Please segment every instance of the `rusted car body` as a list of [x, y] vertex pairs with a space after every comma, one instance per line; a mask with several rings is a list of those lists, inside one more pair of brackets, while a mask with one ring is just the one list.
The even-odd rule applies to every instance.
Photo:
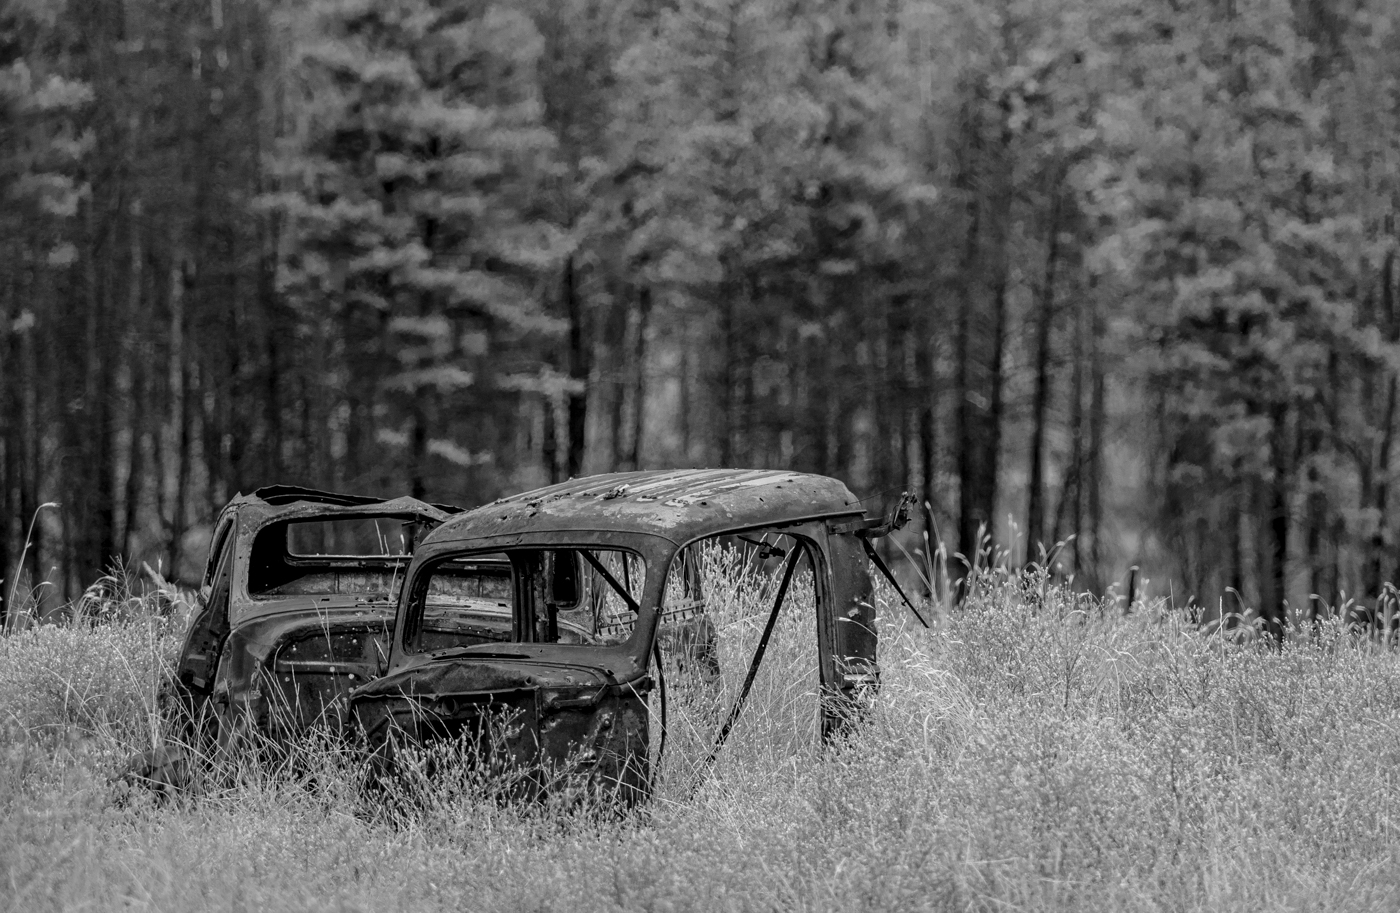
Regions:
[[[518, 495], [448, 518], [418, 545], [402, 587], [384, 674], [350, 691], [350, 703], [356, 724], [379, 754], [392, 756], [397, 746], [441, 739], [473, 740], [497, 762], [546, 768], [569, 767], [631, 802], [650, 794], [653, 759], [651, 696], [662, 668], [660, 644], [682, 645], [701, 667], [714, 662], [704, 655], [711, 637], [690, 556], [702, 542], [736, 542], [757, 560], [779, 568], [782, 581], [745, 683], [718, 730], [714, 751], [724, 741], [742, 705], [783, 602], [799, 566], [814, 607], [823, 736], [840, 731], [879, 677], [868, 538], [889, 530], [891, 523], [868, 519], [860, 502], [839, 480], [797, 473], [748, 470], [689, 470], [611, 474], [580, 479]], [[509, 568], [509, 637], [446, 636], [440, 618], [456, 609], [468, 617], [479, 607], [451, 596], [453, 578], [484, 560]], [[511, 723], [492, 730], [492, 719]]]
[[[317, 725], [343, 729], [347, 692], [380, 674], [386, 666], [399, 589], [416, 543], [460, 508], [429, 504], [412, 498], [380, 499], [275, 485], [233, 499], [216, 520], [198, 608], [189, 625], [175, 671], [175, 691], [190, 727], [209, 740], [225, 743], [246, 730], [278, 738]], [[509, 581], [508, 567], [484, 561], [477, 569], [482, 581]], [[478, 623], [504, 632], [510, 628], [503, 600], [495, 616], [486, 615]]]

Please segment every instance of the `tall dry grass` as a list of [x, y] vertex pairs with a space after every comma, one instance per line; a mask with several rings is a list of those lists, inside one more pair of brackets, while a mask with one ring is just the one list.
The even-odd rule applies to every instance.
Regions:
[[[449, 782], [411, 813], [380, 815], [355, 787], [355, 761], [328, 747], [279, 772], [249, 766], [234, 783], [161, 805], [139, 795], [119, 802], [108, 779], [149, 737], [153, 690], [175, 644], [159, 623], [130, 611], [115, 621], [33, 629], [0, 641], [0, 910], [101, 909], [198, 910], [1385, 910], [1400, 909], [1400, 658], [1331, 628], [1292, 638], [1281, 652], [1198, 632], [1150, 606], [1127, 617], [1032, 578], [987, 572], [975, 599], [923, 632], [885, 592], [880, 593], [882, 689], [865, 726], [844, 745], [823, 751], [812, 744], [811, 615], [796, 610], [780, 625], [767, 665], [731, 743], [702, 780], [696, 769], [714, 713], [699, 696], [673, 702], [677, 721], [656, 802], [625, 820], [508, 806]], [[730, 698], [768, 601], [748, 591], [736, 566], [711, 598], [721, 636], [722, 698]]]

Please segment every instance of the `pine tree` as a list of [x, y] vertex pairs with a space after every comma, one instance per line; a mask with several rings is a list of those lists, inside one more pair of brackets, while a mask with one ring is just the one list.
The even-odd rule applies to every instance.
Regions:
[[328, 441], [331, 460], [359, 462], [346, 484], [406, 485], [411, 492], [476, 501], [511, 478], [512, 467], [490, 467], [491, 455], [507, 448], [518, 389], [539, 371], [530, 337], [559, 329], [541, 308], [535, 285], [558, 266], [558, 230], [539, 216], [534, 184], [542, 177], [552, 137], [543, 129], [534, 69], [541, 41], [528, 18], [494, 5], [402, 0], [332, 0], [311, 5], [293, 65], [303, 77], [295, 131], [279, 173], [287, 189], [271, 202], [289, 218], [292, 246], [281, 284], [300, 310], [314, 346], [323, 347], [332, 415], [344, 415]]

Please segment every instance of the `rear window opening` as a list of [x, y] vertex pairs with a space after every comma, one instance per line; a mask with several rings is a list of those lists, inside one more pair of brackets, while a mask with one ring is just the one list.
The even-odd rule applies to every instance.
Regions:
[[351, 595], [375, 600], [395, 600], [414, 547], [436, 524], [433, 520], [411, 515], [325, 517], [280, 521], [258, 531], [250, 553], [248, 584], [249, 594], [259, 599], [299, 596]]
[[417, 521], [413, 518], [385, 517], [352, 517], [288, 522], [286, 526], [286, 552], [291, 557], [393, 557], [406, 556], [412, 553]]

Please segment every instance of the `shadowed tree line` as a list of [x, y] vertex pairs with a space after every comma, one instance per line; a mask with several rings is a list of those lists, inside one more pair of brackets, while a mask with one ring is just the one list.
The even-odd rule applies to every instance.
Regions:
[[1400, 271], [1394, 215], [1400, 202], [1400, 10], [1387, 0], [993, 0], [311, 0], [0, 0], [0, 600], [71, 597], [119, 556], [191, 579], [214, 511], [234, 493], [277, 481], [476, 505], [513, 490], [598, 470], [697, 465], [779, 466], [840, 476], [877, 507], [907, 489], [929, 506], [920, 522], [933, 547], [971, 556], [988, 540], [1022, 562], [1052, 551], [1057, 570], [1100, 592], [1139, 565], [1156, 593], [1210, 612], [1250, 606], [1272, 624], [1347, 604], [1383, 605], [1397, 580], [1392, 489], [1400, 350]]

